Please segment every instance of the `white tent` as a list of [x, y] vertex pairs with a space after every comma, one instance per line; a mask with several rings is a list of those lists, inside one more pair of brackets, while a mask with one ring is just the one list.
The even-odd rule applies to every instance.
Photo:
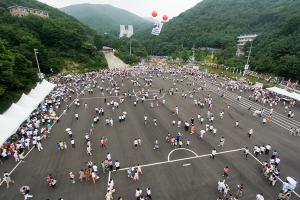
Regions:
[[268, 90], [275, 93], [288, 97], [294, 99], [298, 101], [300, 101], [300, 94], [294, 92], [290, 92], [284, 89], [283, 89], [276, 87], [270, 87], [272, 88], [267, 88], [267, 90]]
[[45, 80], [44, 80], [40, 83], [38, 83], [36, 87], [30, 91], [28, 95], [23, 94], [17, 103], [13, 103], [9, 109], [4, 113], [0, 116], [0, 145], [4, 143], [8, 138], [16, 132], [19, 127], [24, 121], [28, 119], [28, 118], [34, 109], [35, 110], [38, 106], [44, 99], [54, 88], [56, 85], [49, 82]]

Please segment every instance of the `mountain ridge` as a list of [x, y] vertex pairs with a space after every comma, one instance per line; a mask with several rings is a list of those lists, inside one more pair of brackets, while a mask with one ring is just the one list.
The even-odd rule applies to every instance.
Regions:
[[92, 4], [85, 3], [81, 4], [76, 4], [61, 8], [62, 11], [78, 19], [78, 20], [99, 32], [106, 32], [116, 34], [119, 32], [119, 25], [133, 25], [134, 32], [146, 29], [151, 27], [152, 22], [146, 19], [128, 11], [124, 9], [120, 8], [107, 4]]

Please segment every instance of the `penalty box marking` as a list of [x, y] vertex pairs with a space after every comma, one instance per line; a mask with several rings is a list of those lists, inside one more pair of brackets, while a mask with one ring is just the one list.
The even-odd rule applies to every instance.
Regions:
[[[160, 165], [164, 164], [177, 162], [182, 161], [195, 159], [199, 158], [208, 157], [212, 155], [210, 154], [205, 154], [201, 155], [194, 156], [183, 158], [171, 160], [164, 161], [152, 163], [141, 165], [139, 166], [142, 167], [146, 167]], [[234, 152], [240, 151], [244, 151], [246, 149], [244, 148], [239, 148], [241, 149], [236, 149], [225, 151], [219, 152], [215, 154], [217, 155], [224, 154]], [[132, 168], [133, 167], [139, 167], [137, 166], [132, 166], [130, 167], [122, 168], [117, 171], [124, 171]], [[116, 172], [116, 170], [113, 170], [113, 172]]]
[[[166, 161], [152, 163], [141, 165], [140, 166], [141, 168], [146, 167], [160, 165], [169, 163], [178, 162], [186, 160], [190, 160], [199, 158], [208, 157], [212, 155], [210, 154], [197, 155], [196, 153], [189, 149], [182, 148], [180, 149], [184, 149], [194, 153], [196, 155], [194, 156], [179, 159], [169, 160], [169, 158], [170, 154], [176, 150], [180, 150], [179, 149], [175, 149], [170, 152], [168, 156], [168, 160]], [[235, 149], [226, 151], [218, 152], [215, 154], [217, 155], [229, 153], [240, 151], [245, 151], [245, 148], [241, 148], [239, 149]], [[251, 153], [249, 151], [249, 155], [255, 159], [260, 165], [263, 165], [263, 163]], [[130, 167], [122, 168], [117, 171], [124, 171], [132, 168], [132, 167], [139, 167], [137, 166], [134, 166]], [[300, 198], [300, 196], [297, 192], [293, 191], [294, 194], [299, 198]], [[285, 182], [280, 178], [278, 176], [278, 180], [282, 183]], [[111, 172], [109, 172], [109, 177], [108, 181], [109, 181], [111, 176]], [[116, 172], [116, 170], [111, 171], [114, 172]], [[188, 164], [190, 164], [189, 162]], [[186, 166], [188, 166], [187, 164]]]

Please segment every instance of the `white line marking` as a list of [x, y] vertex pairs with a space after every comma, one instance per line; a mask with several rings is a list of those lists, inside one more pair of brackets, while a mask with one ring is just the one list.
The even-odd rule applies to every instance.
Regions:
[[111, 171], [109, 171], [107, 184], [108, 185], [111, 178]]
[[183, 167], [192, 165], [189, 163], [184, 164], [182, 165]]
[[[212, 155], [210, 154], [203, 154], [205, 155], [200, 155], [189, 157], [178, 159], [168, 161], [164, 161], [158, 162], [142, 165], [139, 166], [142, 167], [147, 167], [151, 166], [160, 165], [168, 163], [179, 162], [179, 161], [190, 160], [199, 158], [208, 157]], [[236, 149], [220, 152], [216, 153], [217, 155], [222, 154], [234, 152], [241, 151], [245, 149], [243, 148], [239, 148], [241, 149]], [[133, 166], [129, 167], [123, 168], [117, 171], [122, 171], [127, 170], [133, 167], [138, 167], [136, 166]], [[116, 170], [112, 171], [115, 172], [115, 171]]]
[[[261, 164], [259, 165], [263, 165], [263, 163], [256, 157], [251, 153], [249, 151], [249, 155], [250, 155], [259, 163]], [[299, 199], [300, 197], [300, 195], [294, 191], [293, 192]], [[283, 184], [284, 181], [279, 177], [278, 176], [278, 180]]]
[[170, 161], [170, 157], [172, 153], [178, 150], [183, 150], [188, 151], [192, 153], [196, 156], [198, 156], [197, 153], [196, 153], [193, 151], [189, 149], [185, 148], [176, 148], [178, 149], [173, 149], [173, 150], [169, 152], [167, 159], [169, 161]]
[[91, 97], [79, 98], [85, 100], [98, 99], [107, 98], [111, 98], [124, 97], [123, 95], [118, 95], [120, 96], [105, 96], [95, 97]]

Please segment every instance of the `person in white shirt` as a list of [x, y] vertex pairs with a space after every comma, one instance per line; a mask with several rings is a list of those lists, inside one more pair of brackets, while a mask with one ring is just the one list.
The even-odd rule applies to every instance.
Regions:
[[250, 129], [248, 133], [248, 137], [250, 138], [251, 137], [253, 133], [253, 129]]
[[87, 148], [87, 153], [88, 155], [92, 155], [91, 150], [92, 152], [92, 149], [90, 145], [88, 145]]
[[259, 194], [256, 195], [256, 200], [264, 200], [263, 193]]
[[239, 127], [239, 121], [236, 121], [235, 123], [235, 127]]
[[98, 169], [97, 165], [93, 164], [92, 169], [93, 167], [93, 170], [98, 177]]
[[221, 193], [225, 187], [225, 180], [221, 181], [220, 179], [218, 182], [218, 191]]
[[70, 142], [73, 149], [74, 147], [75, 149], [75, 140], [72, 138]]
[[135, 196], [137, 199], [138, 200], [140, 197], [142, 193], [142, 189], [141, 191], [138, 187], [136, 190]]
[[181, 127], [181, 121], [178, 121], [177, 124], [178, 128]]
[[143, 174], [142, 171], [141, 167], [138, 163], [137, 167], [137, 171], [141, 176]]
[[269, 144], [267, 144], [266, 147], [265, 154], [268, 155], [271, 149], [271, 145]]
[[111, 154], [109, 153], [107, 153], [107, 160], [110, 161], [111, 161]]
[[115, 162], [115, 167], [117, 172], [120, 168], [120, 163], [117, 159]]
[[212, 132], [213, 132], [213, 135], [216, 135], [217, 131], [217, 129], [215, 127]]
[[276, 167], [278, 164], [279, 166], [280, 160], [279, 156], [275, 158], [275, 163]]
[[260, 148], [260, 151], [261, 155], [265, 154], [265, 149], [266, 149], [264, 145], [263, 144]]
[[211, 155], [212, 159], [214, 159], [217, 151], [216, 151], [215, 147], [212, 151]]
[[151, 200], [152, 199], [150, 187], [148, 188], [146, 188], [146, 195], [147, 199]]
[[263, 118], [262, 121], [263, 125], [265, 125], [267, 121], [266, 118]]
[[43, 148], [40, 140], [39, 142], [38, 140], [37, 145], [38, 151], [39, 151], [43, 150]]
[[138, 140], [136, 139], [134, 139], [133, 143], [136, 150], [138, 147]]

